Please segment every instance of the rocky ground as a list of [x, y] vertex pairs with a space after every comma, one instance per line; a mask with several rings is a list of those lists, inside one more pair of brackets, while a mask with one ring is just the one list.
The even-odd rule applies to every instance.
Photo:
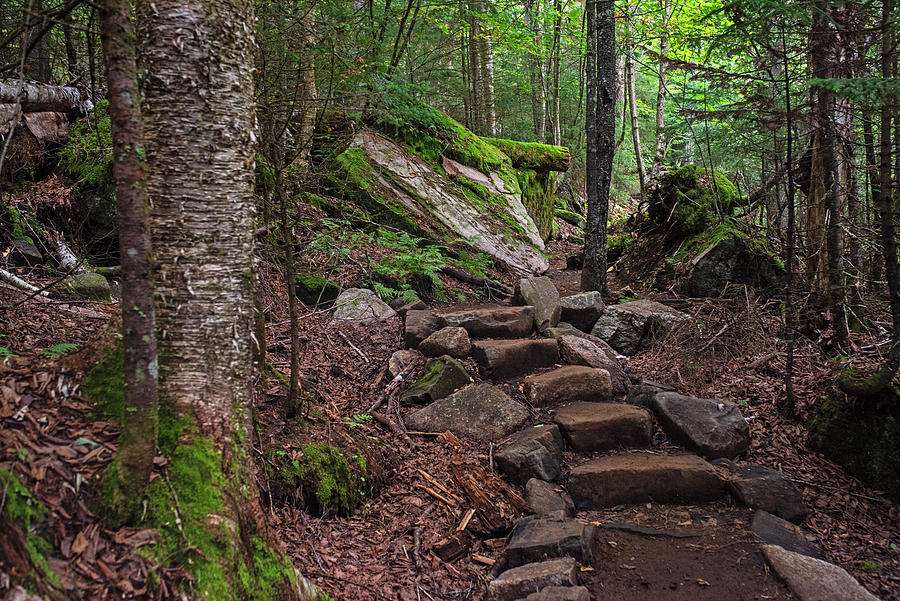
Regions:
[[[577, 272], [564, 270], [562, 247], [551, 267], [552, 286], [540, 280], [520, 295], [533, 307], [496, 302], [486, 311], [473, 311], [473, 303], [402, 309], [397, 316], [369, 298], [356, 307], [377, 307], [376, 313], [336, 314], [309, 309], [301, 322], [302, 364], [307, 389], [316, 393], [302, 423], [285, 421], [281, 408], [286, 389], [274, 374], [262, 380], [255, 448], [263, 466], [274, 444], [293, 453], [312, 443], [364, 449], [374, 491], [351, 517], [314, 516], [279, 498], [262, 470], [257, 477], [271, 524], [302, 571], [336, 599], [519, 599], [550, 583], [556, 587], [528, 599], [808, 599], [819, 593], [802, 587], [824, 582], [843, 599], [867, 598], [853, 579], [883, 600], [900, 599], [900, 509], [806, 447], [803, 427], [783, 420], [776, 411], [783, 360], [774, 343], [776, 311], [751, 299], [691, 301], [663, 297], [603, 310], [604, 300], [592, 295], [564, 299], [558, 312], [553, 306], [554, 287], [565, 298], [577, 293]], [[5, 448], [0, 469], [12, 469], [49, 511], [43, 530], [52, 544], [46, 555], [67, 589], [95, 599], [113, 592], [138, 599], [150, 596], [145, 560], [135, 550], [153, 541], [141, 530], [106, 531], [90, 512], [97, 477], [115, 452], [116, 425], [92, 419], [77, 390], [85, 368], [97, 359], [89, 340], [102, 330], [110, 310], [107, 305], [14, 304], [21, 296], [4, 289], [0, 302], [9, 309], [0, 318], [4, 346], [23, 356], [2, 364], [0, 428]], [[269, 274], [265, 301], [271, 312], [267, 340], [273, 367], [286, 372], [288, 347], [285, 299], [276, 274]], [[803, 411], [834, 375], [810, 344], [799, 351], [798, 397]], [[65, 339], [77, 342], [84, 352], [57, 359], [38, 352]], [[165, 572], [160, 597], [174, 596], [179, 574]], [[0, 569], [15, 576], [15, 563], [5, 559]], [[394, 355], [408, 345], [423, 351]]]

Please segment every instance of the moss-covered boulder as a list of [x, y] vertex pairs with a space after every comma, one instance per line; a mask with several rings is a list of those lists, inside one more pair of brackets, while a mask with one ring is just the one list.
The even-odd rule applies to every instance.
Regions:
[[900, 470], [900, 390], [892, 388], [871, 399], [866, 399], [865, 403], [850, 403], [843, 394], [835, 392], [818, 406], [806, 424], [811, 445], [828, 458], [842, 466], [872, 487], [883, 491], [895, 501], [900, 502], [900, 479], [896, 478]]
[[670, 228], [674, 232], [683, 236], [691, 236], [702, 232], [724, 217], [731, 215], [740, 197], [736, 187], [729, 179], [720, 173], [695, 165], [687, 165], [661, 175], [651, 188], [649, 194], [649, 216], [657, 226]]
[[338, 286], [333, 280], [314, 274], [300, 274], [295, 277], [295, 289], [297, 297], [307, 306], [313, 306], [321, 304], [329, 306], [336, 300], [340, 291]]
[[111, 292], [109, 282], [104, 276], [97, 273], [87, 272], [71, 276], [63, 282], [64, 289], [78, 298], [86, 300], [109, 301]]

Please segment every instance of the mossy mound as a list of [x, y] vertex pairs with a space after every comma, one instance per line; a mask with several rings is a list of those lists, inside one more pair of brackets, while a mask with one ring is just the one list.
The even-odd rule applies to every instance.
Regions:
[[372, 480], [368, 479], [367, 462], [363, 451], [358, 451], [348, 458], [338, 448], [327, 445], [307, 444], [298, 451], [276, 447], [268, 453], [269, 476], [273, 495], [279, 502], [292, 502], [311, 514], [325, 516], [350, 516], [362, 501], [372, 491]]
[[4, 503], [0, 515], [0, 527], [3, 531], [4, 540], [0, 545], [0, 552], [7, 554], [14, 565], [24, 563], [30, 566], [27, 582], [32, 586], [39, 585], [37, 579], [43, 578], [53, 586], [59, 587], [61, 583], [58, 575], [50, 568], [45, 556], [52, 546], [39, 534], [41, 526], [47, 517], [47, 508], [31, 494], [15, 475], [5, 470], [0, 470], [0, 488], [3, 492]]
[[726, 177], [720, 173], [695, 165], [687, 165], [661, 175], [651, 188], [649, 194], [649, 217], [659, 227], [665, 227], [671, 230], [677, 235], [685, 237], [699, 234], [723, 218], [731, 215], [740, 198], [736, 186]]
[[895, 501], [900, 502], [900, 480], [897, 476], [900, 471], [900, 390], [892, 388], [875, 398], [866, 400], [865, 404], [855, 405], [845, 400], [844, 394], [835, 392], [820, 405], [806, 424], [812, 446], [862, 480], [869, 486], [883, 491]]
[[306, 306], [314, 306], [320, 304], [324, 304], [328, 306], [335, 301], [339, 293], [339, 288], [336, 282], [327, 278], [313, 274], [301, 274], [296, 276], [295, 283], [296, 295]]

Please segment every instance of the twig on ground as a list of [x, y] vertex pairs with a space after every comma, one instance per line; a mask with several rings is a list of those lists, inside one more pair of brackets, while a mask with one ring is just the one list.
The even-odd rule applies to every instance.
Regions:
[[343, 331], [338, 330], [339, 335], [366, 363], [370, 363], [370, 361], [366, 355], [345, 335]]

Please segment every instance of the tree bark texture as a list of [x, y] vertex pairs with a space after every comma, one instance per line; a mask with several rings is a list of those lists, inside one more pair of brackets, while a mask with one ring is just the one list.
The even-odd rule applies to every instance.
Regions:
[[561, 122], [560, 99], [560, 68], [562, 17], [562, 5], [561, 0], [554, 0], [554, 12], [553, 39], [550, 60], [550, 71], [549, 116], [551, 131], [551, 143], [557, 146], [561, 144]]
[[21, 100], [22, 112], [67, 112], [79, 109], [82, 105], [80, 94], [76, 88], [25, 82], [21, 83], [17, 81], [1, 81], [0, 86], [0, 104], [14, 104]]
[[582, 290], [595, 290], [607, 293], [606, 278], [607, 265], [606, 256], [606, 234], [614, 142], [614, 133], [616, 85], [615, 29], [614, 25], [615, 7], [613, 0], [588, 0], [586, 4], [587, 30], [586, 84], [587, 88], [586, 122], [587, 156], [586, 174], [587, 220], [585, 235], [585, 259], [581, 283]]
[[144, 178], [144, 140], [136, 59], [136, 39], [129, 0], [107, 0], [100, 12], [100, 29], [106, 63], [110, 121], [113, 144], [113, 167], [116, 189], [122, 287], [121, 293], [124, 383], [124, 407], [121, 436], [116, 458], [110, 475], [120, 497], [112, 501], [121, 507], [112, 509], [126, 519], [140, 507], [138, 503], [148, 483], [156, 451], [158, 423], [158, 362], [156, 340], [156, 325], [151, 268], [152, 254], [149, 227], [149, 208]]

